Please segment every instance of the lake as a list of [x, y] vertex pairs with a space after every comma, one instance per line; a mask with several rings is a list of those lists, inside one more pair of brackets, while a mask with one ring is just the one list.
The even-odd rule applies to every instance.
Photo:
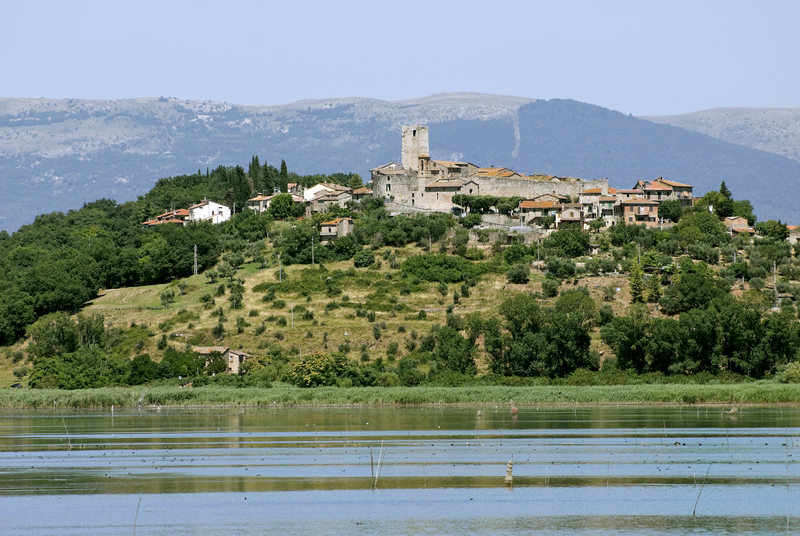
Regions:
[[[0, 423], [0, 533], [9, 535], [132, 534], [143, 535], [184, 534], [505, 534], [524, 532], [551, 534], [786, 534], [800, 532], [800, 408], [745, 407], [730, 415], [718, 407], [528, 407], [512, 415], [507, 406], [471, 408], [276, 408], [226, 408], [93, 410], [3, 411]], [[513, 457], [513, 487], [505, 487], [506, 465]]]

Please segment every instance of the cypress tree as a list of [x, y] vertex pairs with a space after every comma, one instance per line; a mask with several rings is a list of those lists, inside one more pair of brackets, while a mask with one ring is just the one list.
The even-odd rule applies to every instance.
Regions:
[[631, 266], [629, 283], [629, 287], [631, 295], [631, 299], [632, 303], [644, 303], [644, 292], [645, 288], [641, 266], [639, 264], [638, 260], [634, 259]]
[[281, 192], [288, 192], [288, 171], [287, 166], [285, 160], [281, 160], [281, 167], [279, 176], [278, 181], [278, 185], [280, 188]]
[[661, 287], [658, 275], [651, 275], [648, 280], [647, 285], [647, 301], [651, 303], [657, 303], [661, 295]]

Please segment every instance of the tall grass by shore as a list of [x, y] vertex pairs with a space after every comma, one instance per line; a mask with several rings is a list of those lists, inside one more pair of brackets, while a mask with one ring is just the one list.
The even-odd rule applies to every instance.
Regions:
[[327, 388], [305, 389], [282, 385], [271, 388], [235, 388], [215, 386], [192, 388], [166, 387], [137, 387], [92, 389], [68, 391], [58, 390], [28, 390], [6, 389], [0, 390], [0, 409], [87, 408], [153, 406], [244, 406], [249, 407], [290, 406], [413, 405], [468, 405], [507, 404], [512, 398], [517, 405], [548, 404], [586, 404], [590, 405], [619, 404], [800, 404], [800, 384], [759, 383], [722, 385], [652, 385], [511, 387], [497, 386], [453, 387]]

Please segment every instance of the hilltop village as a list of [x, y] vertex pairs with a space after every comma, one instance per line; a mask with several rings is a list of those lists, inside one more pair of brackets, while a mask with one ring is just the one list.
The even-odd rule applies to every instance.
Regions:
[[138, 200], [122, 204], [102, 199], [69, 213], [44, 214], [12, 236], [0, 236], [0, 339], [7, 359], [0, 361], [0, 382], [25, 387], [69, 389], [118, 385], [223, 383], [233, 385], [357, 386], [509, 384], [634, 382], [644, 373], [655, 382], [766, 379], [800, 382], [800, 329], [796, 304], [800, 299], [800, 249], [798, 229], [775, 220], [757, 221], [749, 200], [735, 199], [725, 184], [696, 198], [692, 185], [662, 178], [637, 181], [628, 189], [610, 187], [607, 180], [524, 174], [510, 169], [431, 159], [427, 126], [403, 126], [400, 161], [375, 167], [366, 186], [358, 174], [300, 175], [252, 160], [249, 170], [236, 166], [162, 179]]

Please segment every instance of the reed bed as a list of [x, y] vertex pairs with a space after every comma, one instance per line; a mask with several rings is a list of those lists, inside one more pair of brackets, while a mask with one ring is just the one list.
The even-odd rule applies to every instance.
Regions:
[[239, 388], [212, 386], [185, 388], [166, 386], [89, 389], [69, 391], [59, 390], [28, 390], [0, 389], [0, 409], [91, 408], [153, 406], [179, 407], [202, 406], [214, 407], [233, 406], [255, 407], [284, 406], [420, 405], [473, 405], [506, 404], [512, 398], [517, 405], [564, 404], [612, 405], [663, 404], [667, 405], [690, 404], [800, 404], [800, 384], [758, 383], [722, 385], [653, 385], [508, 387], [502, 386], [450, 387], [322, 388], [306, 389], [283, 385], [267, 388]]

